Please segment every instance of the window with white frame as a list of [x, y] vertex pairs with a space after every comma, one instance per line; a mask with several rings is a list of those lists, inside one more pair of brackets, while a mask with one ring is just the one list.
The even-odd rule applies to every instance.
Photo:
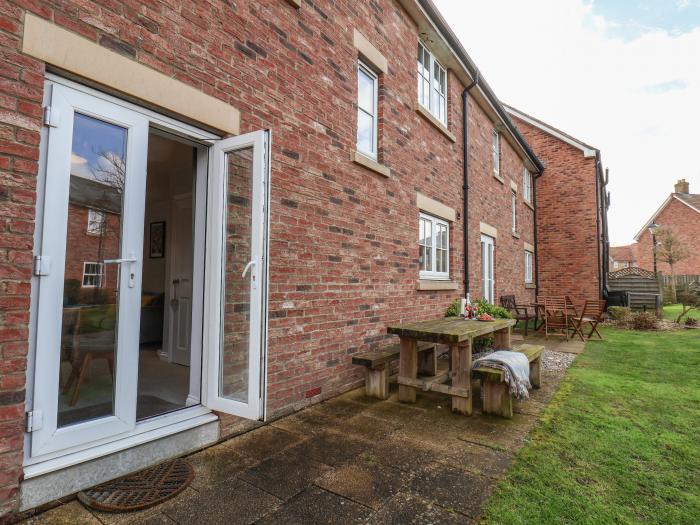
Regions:
[[492, 147], [493, 171], [495, 176], [500, 176], [500, 136], [499, 132], [494, 129], [492, 132]]
[[512, 202], [512, 232], [515, 233], [517, 232], [517, 195], [516, 191], [512, 190], [511, 192]]
[[531, 203], [532, 201], [532, 176], [528, 169], [524, 167], [523, 172], [523, 198], [526, 202]]
[[373, 71], [361, 62], [358, 62], [358, 97], [357, 104], [358, 108], [357, 129], [357, 151], [373, 159], [377, 159], [377, 131], [378, 109], [378, 77]]
[[83, 287], [96, 288], [102, 287], [104, 272], [104, 267], [102, 263], [94, 262], [84, 262], [82, 285]]
[[418, 43], [417, 64], [418, 102], [443, 124], [447, 127], [447, 72], [421, 42]]
[[419, 265], [420, 269], [419, 276], [422, 279], [449, 279], [449, 226], [447, 222], [443, 220], [433, 216], [421, 213], [419, 220]]
[[88, 212], [87, 233], [91, 235], [100, 235], [104, 233], [105, 223], [106, 217], [103, 211], [93, 209], [89, 209]]
[[534, 264], [534, 257], [532, 252], [526, 250], [524, 257], [525, 279], [525, 284], [533, 284]]

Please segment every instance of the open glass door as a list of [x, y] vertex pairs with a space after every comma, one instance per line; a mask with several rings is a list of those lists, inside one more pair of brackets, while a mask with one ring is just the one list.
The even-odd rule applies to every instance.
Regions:
[[36, 364], [31, 449], [33, 456], [63, 450], [131, 430], [135, 424], [136, 376], [138, 349], [144, 202], [148, 121], [143, 116], [115, 104], [61, 85], [49, 83], [46, 88], [51, 90], [44, 205], [40, 249], [35, 265], [39, 285], [36, 344]]
[[211, 271], [207, 271], [205, 287], [205, 327], [204, 348], [206, 381], [205, 404], [212, 409], [251, 419], [263, 418], [264, 402], [265, 312], [266, 282], [266, 249], [269, 133], [261, 131], [219, 141], [211, 147], [210, 160], [207, 261]]

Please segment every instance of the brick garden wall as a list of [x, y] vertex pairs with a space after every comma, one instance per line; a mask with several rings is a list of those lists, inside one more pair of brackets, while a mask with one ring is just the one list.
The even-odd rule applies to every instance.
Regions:
[[[675, 265], [675, 275], [700, 275], [700, 214], [674, 198], [661, 212], [654, 221], [664, 228], [674, 232], [680, 242], [690, 252], [691, 256]], [[634, 246], [638, 267], [653, 271], [653, 259], [652, 242], [649, 231], [645, 230]], [[658, 270], [666, 275], [670, 275], [670, 267], [659, 258], [657, 262]]]
[[544, 174], [536, 181], [538, 220], [538, 242], [539, 290], [541, 295], [570, 295], [575, 303], [582, 304], [585, 299], [599, 299], [598, 248], [599, 243], [596, 228], [596, 216], [600, 213], [596, 205], [596, 157], [586, 158], [580, 150], [513, 116], [514, 120], [526, 139], [545, 166]]
[[[282, 0], [194, 3], [165, 1], [0, 0], [0, 162], [2, 225], [0, 243], [0, 515], [15, 508], [21, 466], [32, 247], [45, 64], [20, 53], [23, 15], [27, 10], [235, 106], [242, 112], [241, 133], [267, 128], [273, 132], [270, 260], [268, 410], [273, 415], [332, 395], [359, 384], [361, 372], [350, 365], [351, 353], [386, 343], [385, 326], [396, 321], [440, 316], [461, 291], [417, 292], [418, 267], [416, 190], [461, 211], [462, 194], [461, 125], [461, 83], [449, 73], [448, 128], [458, 139], [454, 143], [414, 111], [417, 27], [404, 10], [391, 0], [362, 3], [350, 1], [305, 1], [298, 11]], [[496, 251], [496, 295], [515, 293], [521, 301], [531, 300], [533, 292], [524, 287], [523, 242], [532, 242], [532, 212], [519, 201], [520, 239], [510, 234], [510, 177], [522, 188], [522, 165], [513, 149], [503, 140], [502, 183], [491, 176], [491, 123], [479, 107], [470, 101], [471, 166], [470, 235], [472, 294], [480, 296], [479, 220], [499, 228]], [[380, 77], [380, 161], [392, 169], [388, 180], [349, 161], [355, 142], [357, 53], [351, 42], [356, 27], [388, 58], [389, 73]], [[462, 286], [462, 228], [460, 219], [450, 229], [451, 278]], [[234, 426], [232, 418], [225, 418], [223, 433]]]

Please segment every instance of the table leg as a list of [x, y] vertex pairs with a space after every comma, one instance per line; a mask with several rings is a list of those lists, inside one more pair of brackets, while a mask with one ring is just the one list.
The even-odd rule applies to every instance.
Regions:
[[507, 349], [512, 349], [511, 334], [511, 326], [494, 332], [494, 347], [496, 350]]
[[456, 396], [452, 396], [452, 411], [467, 415], [472, 415], [472, 399], [471, 380], [472, 352], [471, 340], [458, 346], [450, 346], [452, 377], [452, 386], [467, 390], [470, 394], [467, 398]]
[[[410, 338], [400, 337], [400, 351], [399, 376], [413, 379], [417, 379], [417, 344], [416, 340]], [[404, 402], [415, 403], [416, 399], [416, 393], [414, 388], [406, 385], [399, 385], [398, 397], [399, 401]]]

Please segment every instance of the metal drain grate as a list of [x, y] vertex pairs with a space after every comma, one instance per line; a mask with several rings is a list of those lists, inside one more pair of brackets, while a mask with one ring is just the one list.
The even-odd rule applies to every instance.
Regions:
[[105, 483], [78, 493], [78, 499], [85, 505], [97, 510], [111, 512], [126, 512], [144, 509], [158, 504], [177, 495], [189, 485], [195, 475], [192, 468], [184, 459], [175, 459]]

